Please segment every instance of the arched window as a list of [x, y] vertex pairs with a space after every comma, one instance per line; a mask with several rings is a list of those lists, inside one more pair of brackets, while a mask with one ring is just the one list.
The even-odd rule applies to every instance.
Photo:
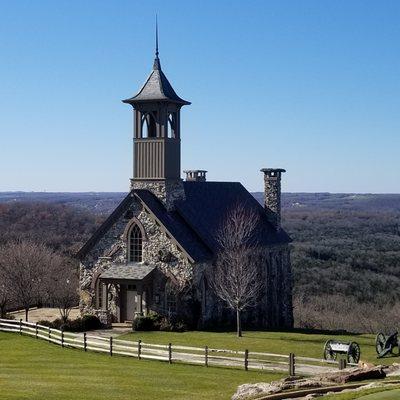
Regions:
[[145, 114], [142, 118], [142, 137], [145, 138], [154, 138], [157, 136], [156, 131], [156, 121], [157, 113], [155, 112], [153, 113], [149, 113]]
[[177, 138], [176, 121], [176, 114], [174, 113], [169, 113], [168, 118], [167, 127], [168, 125], [168, 130], [169, 132], [168, 137], [175, 138]]
[[99, 277], [96, 280], [95, 289], [96, 287], [96, 308], [98, 309], [102, 309], [103, 307], [104, 286]]
[[133, 225], [129, 233], [128, 238], [128, 261], [131, 262], [141, 262], [142, 260], [142, 244], [143, 240], [142, 233], [138, 225], [136, 224], [134, 225]]
[[207, 306], [207, 297], [208, 285], [207, 278], [204, 276], [202, 280], [201, 288], [202, 292], [202, 307], [203, 313], [205, 313]]
[[165, 307], [168, 314], [172, 314], [176, 312], [176, 292], [173, 284], [169, 279], [166, 283], [165, 288]]

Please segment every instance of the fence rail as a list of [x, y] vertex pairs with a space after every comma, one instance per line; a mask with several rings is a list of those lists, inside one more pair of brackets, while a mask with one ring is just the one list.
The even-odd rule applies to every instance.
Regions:
[[107, 338], [81, 333], [71, 333], [28, 322], [13, 320], [0, 319], [0, 331], [24, 334], [65, 347], [107, 353], [111, 356], [117, 355], [133, 357], [138, 359], [163, 361], [170, 363], [177, 362], [189, 364], [203, 365], [207, 367], [213, 366], [281, 372], [287, 372], [291, 375], [299, 374], [304, 375], [311, 375], [316, 373], [332, 371], [336, 367], [340, 367], [339, 362], [307, 357], [297, 357], [292, 353], [288, 355], [258, 352], [253, 352], [248, 350], [240, 351], [225, 349], [217, 349], [206, 346], [202, 347], [185, 346], [168, 344], [164, 345], [147, 343], [140, 340], [136, 341], [129, 341], [111, 337]]

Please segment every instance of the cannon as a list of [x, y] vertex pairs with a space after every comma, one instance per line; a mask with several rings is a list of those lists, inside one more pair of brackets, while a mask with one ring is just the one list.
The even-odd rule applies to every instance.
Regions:
[[358, 343], [354, 342], [342, 342], [334, 340], [329, 340], [325, 343], [324, 350], [324, 359], [330, 361], [336, 361], [338, 354], [342, 354], [346, 355], [346, 359], [348, 363], [352, 363], [357, 364], [360, 359], [360, 347]]
[[[387, 337], [381, 332], [377, 334], [375, 343], [376, 349], [377, 355], [378, 353], [378, 358], [382, 358], [390, 353], [395, 356], [400, 356], [400, 349], [398, 337], [398, 332], [395, 332]], [[397, 350], [394, 349], [397, 348]]]

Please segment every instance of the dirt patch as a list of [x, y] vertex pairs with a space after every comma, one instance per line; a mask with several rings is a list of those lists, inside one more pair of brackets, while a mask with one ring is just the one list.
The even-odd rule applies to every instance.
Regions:
[[[35, 323], [41, 320], [45, 320], [52, 321], [58, 318], [60, 318], [60, 314], [58, 308], [31, 308], [28, 314], [28, 321], [34, 323]], [[9, 314], [13, 315], [16, 320], [20, 319], [25, 320], [25, 310], [18, 310]], [[72, 308], [69, 318], [71, 319], [75, 319], [80, 316], [79, 308]]]

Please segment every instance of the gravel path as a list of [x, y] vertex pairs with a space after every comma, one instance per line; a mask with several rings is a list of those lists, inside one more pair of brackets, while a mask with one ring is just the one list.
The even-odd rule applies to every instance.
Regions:
[[[58, 308], [31, 308], [28, 314], [28, 321], [34, 323], [35, 323], [41, 320], [45, 320], [52, 321], [58, 318], [60, 318], [60, 314]], [[14, 316], [16, 320], [20, 319], [25, 320], [25, 310], [16, 311], [9, 313]], [[79, 308], [76, 307], [71, 310], [70, 315], [70, 319], [74, 319], [80, 316]]]

